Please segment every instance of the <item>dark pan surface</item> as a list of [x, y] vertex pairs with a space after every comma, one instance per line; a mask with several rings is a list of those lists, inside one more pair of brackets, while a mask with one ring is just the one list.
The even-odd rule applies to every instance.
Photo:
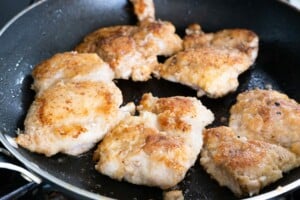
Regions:
[[[26, 12], [10, 25], [0, 36], [0, 82], [1, 86], [0, 95], [0, 130], [4, 135], [15, 136], [17, 127], [23, 129], [23, 122], [27, 111], [35, 94], [29, 89], [32, 82], [31, 73], [33, 67], [42, 60], [50, 57], [56, 53], [72, 50], [76, 44], [80, 42], [84, 35], [100, 27], [122, 24], [134, 24], [136, 20], [130, 4], [125, 0], [51, 0], [45, 1]], [[274, 0], [253, 0], [249, 1], [229, 0], [155, 0], [157, 18], [173, 22], [177, 28], [179, 34], [183, 35], [184, 29], [188, 24], [196, 22], [201, 24], [204, 31], [215, 31], [226, 28], [247, 28], [256, 32], [260, 38], [260, 49], [258, 59], [252, 68], [241, 76], [238, 91], [218, 100], [212, 100], [204, 97], [200, 100], [215, 113], [216, 118], [214, 126], [222, 124], [220, 118], [228, 115], [229, 108], [235, 101], [236, 96], [239, 92], [256, 87], [265, 88], [267, 84], [283, 92], [300, 102], [300, 63], [299, 59], [300, 47], [300, 14], [292, 8]], [[44, 172], [84, 190], [95, 193], [119, 199], [162, 199], [162, 193], [160, 189], [133, 185], [128, 183], [115, 181], [94, 171], [94, 163], [90, 160], [93, 150], [77, 158], [59, 154], [51, 158], [31, 153], [21, 148], [14, 149], [6, 140], [2, 139], [5, 145], [10, 147], [16, 155], [26, 161], [27, 166], [33, 169], [37, 166]], [[198, 159], [195, 165], [187, 174], [186, 178], [178, 185], [178, 189], [182, 189], [186, 199], [235, 199], [228, 189], [221, 187], [206, 174], [200, 166]], [[125, 101], [138, 101], [144, 92], [151, 92], [159, 97], [179, 95], [195, 96], [196, 92], [184, 86], [161, 80], [154, 79], [146, 83], [133, 83], [129, 81], [120, 80], [117, 84], [122, 89]], [[296, 180], [300, 178], [300, 168], [285, 175], [283, 179], [273, 184], [262, 191], [266, 192]], [[39, 174], [49, 179], [48, 175]]]

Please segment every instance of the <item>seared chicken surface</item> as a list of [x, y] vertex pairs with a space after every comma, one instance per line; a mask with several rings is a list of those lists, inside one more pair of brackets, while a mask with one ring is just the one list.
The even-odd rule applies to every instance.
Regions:
[[240, 29], [225, 30], [215, 33], [206, 34], [202, 32], [199, 25], [193, 25], [187, 29], [188, 35], [183, 39], [184, 49], [168, 59], [167, 59], [165, 63], [159, 66], [154, 72], [157, 77], [161, 77], [172, 82], [177, 82], [189, 86], [197, 91], [198, 96], [206, 95], [212, 98], [218, 98], [223, 96], [230, 92], [235, 91], [238, 86], [238, 76], [252, 65], [257, 55], [258, 49], [258, 38], [252, 31]]
[[97, 162], [95, 169], [102, 173], [109, 176], [114, 179], [121, 180], [125, 180], [132, 183], [158, 187], [165, 189], [174, 186], [183, 179], [187, 171], [194, 163], [199, 153], [202, 146], [202, 129], [207, 125], [212, 122], [214, 118], [212, 113], [202, 105], [200, 101], [195, 98], [187, 97], [180, 97], [158, 98], [154, 97], [150, 94], [145, 94], [142, 99], [138, 108], [140, 115], [128, 117], [122, 121], [106, 135], [98, 147], [94, 154], [94, 158]]
[[60, 81], [37, 95], [29, 110], [24, 123], [25, 127], [24, 133], [18, 135], [16, 139], [17, 144], [31, 151], [51, 156], [59, 152], [71, 155], [77, 155], [87, 151], [93, 147], [108, 131], [122, 119], [130, 115], [129, 111], [132, 105], [128, 105], [128, 107], [119, 108], [122, 102], [122, 96], [121, 91], [117, 88], [113, 82], [95, 82], [91, 81], [71, 82], [73, 81], [66, 82]]
[[168, 59], [166, 61], [159, 69], [159, 75], [165, 79], [174, 82], [178, 82], [188, 86], [198, 91], [196, 95], [201, 96], [205, 94], [212, 98], [216, 98], [221, 97], [232, 91], [235, 91], [238, 85], [238, 75], [247, 69], [251, 65], [246, 55], [234, 50], [220, 49], [208, 47], [207, 48], [191, 49], [180, 52]]
[[226, 29], [219, 31], [215, 33], [204, 33], [201, 29], [200, 24], [191, 24], [186, 30], [186, 35], [183, 42], [184, 49], [192, 49], [204, 47], [222, 48], [231, 49], [235, 49], [247, 55], [249, 59], [253, 64], [257, 56], [258, 52], [258, 45], [259, 39], [257, 35], [253, 32], [249, 30], [245, 29]]
[[300, 104], [293, 100], [286, 95], [273, 90], [267, 90], [255, 89], [239, 94], [237, 98], [237, 103], [233, 105], [230, 111], [230, 116], [229, 125], [235, 132], [241, 136], [245, 136], [251, 139], [256, 139], [280, 145], [290, 150], [300, 156]]
[[51, 85], [63, 80], [65, 81], [69, 80], [78, 81], [84, 81], [88, 80], [95, 81], [101, 81], [110, 82], [114, 78], [114, 74], [107, 63], [103, 62], [97, 54], [89, 53], [85, 53], [68, 52], [64, 53], [59, 53], [48, 59], [44, 61], [35, 67], [32, 73], [34, 79], [33, 88], [36, 92], [42, 91], [50, 87]]
[[280, 146], [262, 141], [237, 136], [231, 128], [223, 126], [206, 130], [204, 133], [204, 143], [201, 155], [200, 163], [209, 174], [222, 186], [226, 186], [238, 196], [243, 196], [256, 194], [265, 186], [281, 178], [283, 173], [299, 166], [299, 163], [296, 158], [295, 154]]
[[130, 78], [134, 81], [145, 81], [151, 78], [151, 73], [158, 64], [157, 57], [158, 55], [169, 56], [182, 49], [182, 41], [179, 36], [175, 32], [175, 27], [170, 22], [162, 21], [154, 21], [154, 9], [152, 0], [132, 0], [135, 10], [135, 12], [141, 21], [137, 26], [130, 26], [125, 25], [101, 28], [86, 36], [81, 44], [76, 47], [76, 51], [81, 52], [90, 52], [97, 53], [104, 61], [108, 63], [115, 73], [115, 78], [128, 79]]

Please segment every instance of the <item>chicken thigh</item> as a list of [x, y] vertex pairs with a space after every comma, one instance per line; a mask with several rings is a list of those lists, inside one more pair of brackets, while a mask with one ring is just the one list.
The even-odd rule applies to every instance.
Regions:
[[37, 95], [29, 110], [24, 123], [26, 130], [17, 136], [16, 141], [19, 145], [31, 151], [51, 156], [60, 152], [71, 155], [78, 155], [91, 149], [96, 143], [100, 141], [105, 134], [122, 119], [130, 115], [130, 111], [135, 107], [131, 104], [126, 107], [119, 108], [123, 101], [121, 92], [113, 82], [98, 82], [88, 81], [74, 82], [70, 81], [66, 82], [60, 81]]
[[171, 57], [163, 64], [159, 65], [154, 72], [155, 76], [159, 78], [161, 77], [167, 80], [180, 83], [188, 86], [196, 90], [198, 96], [206, 95], [212, 98], [218, 98], [223, 96], [230, 92], [235, 91], [238, 86], [238, 76], [249, 68], [255, 60], [258, 50], [258, 38], [256, 34], [251, 31], [242, 29], [231, 29], [225, 30], [215, 33], [210, 33], [206, 34], [202, 32], [200, 26], [195, 24], [186, 29], [187, 35], [183, 41], [184, 49]]
[[283, 172], [286, 172], [294, 168], [299, 166], [299, 162], [294, 154], [281, 146], [254, 139], [248, 139], [245, 137], [241, 137], [229, 127], [221, 126], [223, 127], [212, 128], [204, 131], [204, 145], [201, 154], [200, 163], [209, 174], [222, 186], [226, 186], [239, 197], [256, 194], [265, 186], [279, 179], [283, 176]]
[[291, 99], [286, 95], [273, 90], [269, 90], [255, 89], [239, 94], [237, 98], [237, 103], [232, 106], [230, 112], [229, 126], [240, 136], [245, 136], [250, 139], [255, 139], [265, 141], [271, 143], [280, 145], [290, 150], [300, 156], [300, 105], [295, 100]]
[[138, 19], [141, 20], [137, 26], [132, 26], [126, 25], [101, 28], [90, 34], [85, 37], [82, 43], [74, 49], [79, 52], [90, 52], [97, 53], [104, 61], [108, 63], [115, 73], [115, 78], [128, 79], [130, 78], [134, 81], [145, 81], [151, 78], [151, 74], [158, 64], [157, 57], [158, 55], [169, 56], [182, 49], [182, 41], [179, 36], [175, 32], [175, 27], [170, 22], [154, 20], [154, 6], [152, 0], [132, 0]]
[[98, 147], [94, 154], [94, 158], [97, 162], [96, 166], [96, 170], [117, 180], [125, 180], [131, 183], [158, 187], [165, 189], [174, 186], [183, 179], [187, 171], [194, 163], [202, 147], [202, 129], [213, 121], [214, 118], [212, 112], [205, 108], [197, 98], [185, 97], [178, 97], [160, 98], [154, 97], [150, 94], [145, 94], [142, 99], [138, 108], [140, 115], [127, 117], [108, 133]]
[[98, 54], [90, 53], [85, 53], [68, 52], [64, 53], [59, 53], [48, 59], [42, 62], [35, 67], [32, 73], [34, 79], [33, 88], [37, 93], [46, 89], [57, 82], [62, 80], [67, 81], [67, 80], [80, 81], [90, 80], [93, 81], [100, 81], [111, 82], [114, 77], [114, 72], [110, 69], [109, 65], [99, 58]]

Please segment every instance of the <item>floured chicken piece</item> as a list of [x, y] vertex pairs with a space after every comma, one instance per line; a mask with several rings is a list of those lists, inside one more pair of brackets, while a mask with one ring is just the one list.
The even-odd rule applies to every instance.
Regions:
[[206, 48], [191, 49], [180, 52], [165, 61], [166, 62], [159, 67], [158, 76], [170, 81], [180, 83], [189, 86], [198, 91], [197, 96], [207, 95], [212, 98], [218, 98], [223, 96], [230, 92], [235, 91], [238, 85], [238, 75], [248, 69], [251, 63], [246, 55], [238, 51], [234, 50], [222, 49], [208, 47]]
[[114, 72], [110, 69], [109, 65], [99, 58], [98, 54], [90, 53], [85, 53], [68, 52], [64, 53], [59, 53], [48, 59], [44, 61], [35, 67], [32, 73], [34, 79], [33, 88], [37, 93], [48, 88], [52, 85], [59, 81], [65, 81], [69, 80], [76, 81], [84, 81], [88, 80], [93, 81], [101, 81], [110, 82], [114, 77]]
[[150, 94], [144, 94], [138, 108], [140, 115], [128, 117], [122, 121], [106, 135], [98, 147], [94, 154], [94, 158], [97, 162], [95, 169], [102, 173], [109, 176], [114, 179], [121, 180], [125, 180], [131, 183], [158, 187], [165, 189], [174, 186], [183, 179], [187, 171], [195, 162], [202, 146], [202, 131], [204, 127], [212, 122], [214, 118], [212, 112], [205, 108], [197, 98], [185, 97], [180, 97], [158, 98], [154, 97]]
[[202, 32], [199, 25], [194, 25], [189, 27], [186, 31], [188, 35], [184, 39], [184, 50], [167, 59], [165, 63], [159, 66], [154, 73], [158, 78], [160, 77], [173, 82], [177, 82], [189, 86], [198, 91], [197, 96], [207, 95], [212, 98], [218, 98], [223, 96], [230, 92], [235, 91], [238, 86], [238, 76], [249, 68], [253, 63], [257, 55], [258, 49], [258, 38], [255, 33], [248, 30], [239, 29], [225, 30], [215, 33], [206, 34]]
[[291, 99], [286, 95], [273, 90], [266, 90], [256, 89], [254, 90], [247, 91], [238, 95], [236, 104], [232, 106], [230, 113], [229, 126], [237, 133], [241, 136], [245, 136], [252, 139], [262, 140], [271, 143], [277, 144], [289, 149], [290, 150], [300, 156], [300, 105], [295, 100]]
[[247, 55], [249, 60], [253, 63], [257, 57], [258, 51], [258, 47], [259, 39], [257, 35], [252, 31], [245, 29], [226, 29], [219, 31], [215, 33], [204, 33], [201, 29], [200, 24], [191, 24], [186, 30], [186, 35], [183, 42], [184, 49], [192, 49], [205, 47], [222, 48], [231, 49], [235, 49]]
[[113, 82], [95, 82], [91, 81], [73, 82], [65, 82], [61, 81], [38, 94], [35, 99], [29, 110], [24, 123], [25, 127], [24, 133], [18, 135], [16, 139], [17, 144], [31, 151], [51, 156], [60, 152], [71, 155], [77, 155], [87, 151], [93, 147], [107, 132], [121, 120], [130, 115], [130, 111], [134, 110], [134, 106], [130, 104], [124, 107], [119, 108], [122, 102], [122, 95], [120, 91]]
[[240, 137], [235, 134], [231, 128], [222, 126], [204, 131], [204, 145], [201, 154], [200, 163], [209, 174], [222, 186], [226, 186], [239, 197], [249, 195], [251, 196], [258, 193], [265, 186], [279, 179], [283, 176], [283, 172], [286, 172], [300, 165], [296, 158], [295, 154], [280, 146], [262, 141], [249, 139], [245, 137]]
[[134, 81], [145, 81], [151, 78], [151, 73], [158, 64], [157, 57], [158, 55], [169, 56], [182, 49], [182, 41], [179, 36], [175, 32], [175, 27], [170, 22], [162, 21], [154, 21], [154, 8], [152, 0], [132, 0], [135, 10], [135, 12], [141, 21], [137, 26], [133, 26], [125, 25], [101, 28], [90, 34], [85, 37], [82, 43], [77, 46], [75, 50], [79, 52], [93, 52], [98, 54], [104, 61], [108, 63], [115, 73], [115, 78], [128, 79], [130, 78]]

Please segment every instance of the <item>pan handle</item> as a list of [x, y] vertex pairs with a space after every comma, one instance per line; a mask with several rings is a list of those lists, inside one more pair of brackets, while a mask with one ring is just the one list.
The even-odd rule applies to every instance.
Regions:
[[30, 181], [28, 183], [7, 194], [4, 196], [0, 197], [0, 200], [3, 200], [16, 199], [24, 195], [31, 190], [37, 187], [42, 181], [40, 178], [24, 168], [21, 167], [17, 165], [10, 163], [9, 162], [7, 159], [1, 157], [11, 157], [11, 154], [6, 150], [2, 148], [0, 148], [0, 155], [1, 153], [0, 162], [0, 168], [15, 171], [20, 173], [22, 177], [28, 181]]
[[40, 184], [42, 182], [40, 178], [35, 175], [27, 170], [19, 166], [13, 164], [0, 161], [0, 168], [2, 168], [10, 170], [19, 172], [23, 178], [24, 178], [30, 182], [35, 182], [33, 183]]

